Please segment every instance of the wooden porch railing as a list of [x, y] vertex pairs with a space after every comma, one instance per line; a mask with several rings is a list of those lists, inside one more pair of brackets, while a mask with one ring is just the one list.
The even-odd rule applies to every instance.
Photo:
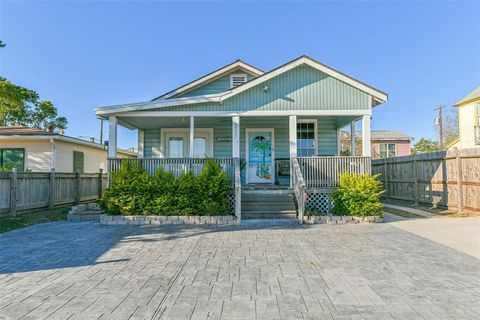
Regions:
[[340, 175], [346, 172], [364, 174], [371, 171], [371, 157], [354, 156], [335, 156], [333, 157], [298, 157], [297, 160], [307, 188], [328, 188], [337, 187], [339, 184]]
[[[120, 170], [123, 165], [127, 163], [135, 163], [136, 165], [145, 169], [149, 175], [153, 176], [156, 170], [163, 168], [168, 172], [172, 172], [177, 179], [183, 172], [192, 171], [195, 176], [199, 175], [207, 159], [208, 158], [158, 158], [134, 159], [116, 158], [114, 159], [108, 159], [108, 172], [112, 173]], [[232, 186], [235, 182], [235, 158], [209, 158], [218, 163], [227, 174]]]
[[292, 158], [291, 162], [292, 172], [292, 181], [298, 212], [298, 219], [301, 224], [304, 220], [305, 202], [306, 194], [305, 192], [306, 186], [297, 158]]
[[[136, 159], [114, 158], [116, 159], [108, 159], [108, 165], [109, 187], [111, 184], [111, 174], [119, 170], [127, 163], [134, 163], [139, 167], [143, 167], [149, 175], [153, 176], [156, 170], [163, 168], [168, 172], [172, 172], [177, 179], [183, 172], [192, 171], [195, 176], [199, 175], [208, 158], [158, 158]], [[229, 201], [234, 202], [234, 210], [232, 210], [240, 223], [241, 217], [241, 187], [240, 164], [240, 159], [236, 158], [209, 158], [219, 164], [226, 173], [229, 179], [232, 192], [231, 192]]]

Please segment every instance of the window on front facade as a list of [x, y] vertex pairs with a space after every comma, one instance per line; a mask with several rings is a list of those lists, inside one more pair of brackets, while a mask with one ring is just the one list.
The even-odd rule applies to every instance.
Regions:
[[207, 142], [205, 137], [195, 137], [194, 139], [193, 156], [196, 158], [203, 158], [206, 156], [207, 152]]
[[247, 82], [247, 74], [232, 74], [230, 77], [230, 87], [233, 88], [241, 85]]
[[17, 168], [17, 171], [24, 171], [25, 151], [25, 149], [21, 148], [2, 148], [4, 149], [0, 149], [0, 167], [13, 167]]
[[79, 151], [73, 151], [73, 171], [74, 173], [78, 172], [83, 173], [84, 171], [84, 153]]
[[479, 127], [480, 127], [480, 103], [478, 104], [476, 104], [476, 118], [477, 118], [476, 122], [476, 126]]
[[396, 156], [396, 144], [392, 143], [384, 143], [380, 144], [380, 156], [381, 158], [394, 157]]
[[297, 124], [297, 156], [302, 157], [312, 156], [315, 155], [315, 124], [314, 122], [302, 122]]

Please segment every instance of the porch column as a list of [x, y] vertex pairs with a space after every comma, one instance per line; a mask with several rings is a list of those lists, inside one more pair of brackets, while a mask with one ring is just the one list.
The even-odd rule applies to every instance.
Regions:
[[[297, 157], [297, 116], [295, 115], [291, 115], [293, 116], [289, 116], [289, 150], [290, 160], [293, 158]], [[293, 168], [291, 164], [290, 165], [290, 187], [293, 187], [293, 180], [292, 182], [293, 174]]]
[[341, 138], [341, 129], [339, 128], [336, 129], [337, 141], [337, 156], [341, 156], [342, 147]]
[[144, 130], [140, 129], [138, 129], [138, 143], [137, 147], [138, 147], [137, 153], [137, 157], [140, 158], [144, 158]]
[[240, 117], [238, 116], [232, 116], [232, 157], [235, 158], [240, 158]]
[[116, 158], [117, 148], [117, 120], [116, 116], [112, 115], [108, 117], [109, 125], [109, 132], [108, 153], [108, 158]]
[[351, 136], [351, 156], [355, 156], [356, 154], [356, 138], [355, 125], [355, 121], [352, 121], [350, 128]]
[[194, 157], [194, 117], [192, 116], [190, 116], [189, 136], [189, 157], [192, 158]]
[[362, 120], [362, 155], [365, 156], [371, 156], [371, 122], [370, 115], [363, 115]]

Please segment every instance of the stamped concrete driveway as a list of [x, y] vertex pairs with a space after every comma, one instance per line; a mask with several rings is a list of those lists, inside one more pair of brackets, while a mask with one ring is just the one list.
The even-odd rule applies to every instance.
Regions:
[[0, 319], [325, 319], [480, 319], [480, 260], [387, 224], [371, 225], [322, 225], [310, 226], [230, 227], [204, 228], [196, 226], [104, 226], [92, 223], [73, 223], [62, 222], [34, 226], [0, 235]]

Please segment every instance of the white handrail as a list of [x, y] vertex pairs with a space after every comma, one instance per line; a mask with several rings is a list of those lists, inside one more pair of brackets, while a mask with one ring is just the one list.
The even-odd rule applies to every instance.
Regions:
[[298, 208], [298, 216], [299, 222], [303, 224], [304, 219], [305, 203], [305, 197], [306, 193], [305, 192], [306, 186], [298, 161], [296, 157], [291, 159], [293, 171], [292, 169], [292, 175], [294, 191], [295, 196]]

